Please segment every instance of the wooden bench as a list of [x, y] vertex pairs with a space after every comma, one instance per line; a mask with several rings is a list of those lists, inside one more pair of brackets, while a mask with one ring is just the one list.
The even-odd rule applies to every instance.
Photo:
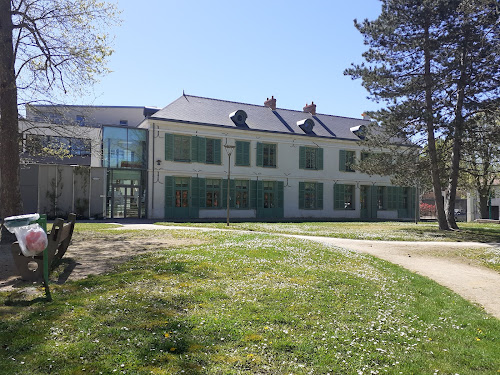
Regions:
[[[49, 268], [51, 269], [54, 264], [63, 257], [71, 241], [76, 219], [76, 214], [69, 214], [67, 222], [60, 218], [56, 219], [53, 224], [51, 231], [47, 233], [48, 240], [47, 251]], [[33, 257], [25, 257], [22, 253], [18, 242], [14, 242], [11, 247], [13, 258], [22, 279], [29, 281], [43, 281], [43, 253]]]

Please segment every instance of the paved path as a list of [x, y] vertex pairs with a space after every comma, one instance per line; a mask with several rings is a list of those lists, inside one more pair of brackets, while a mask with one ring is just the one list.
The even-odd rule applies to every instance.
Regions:
[[[399, 265], [409, 270], [425, 276], [452, 290], [466, 299], [482, 306], [487, 312], [500, 319], [500, 274], [492, 270], [445, 257], [441, 258], [425, 254], [437, 251], [444, 252], [462, 248], [494, 247], [490, 245], [470, 242], [429, 242], [383, 241], [356, 240], [300, 235], [284, 235], [286, 236], [310, 240], [329, 245], [337, 246], [361, 253], [366, 253]], [[181, 226], [165, 226], [149, 224], [124, 224], [120, 229], [161, 230], [197, 230], [204, 231], [225, 230], [221, 229]]]

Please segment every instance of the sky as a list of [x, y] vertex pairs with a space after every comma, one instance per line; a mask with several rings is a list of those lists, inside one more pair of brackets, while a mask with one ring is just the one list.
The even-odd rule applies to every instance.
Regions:
[[364, 111], [380, 108], [377, 104], [367, 99], [367, 93], [360, 81], [344, 75], [343, 71], [353, 63], [363, 62], [362, 54], [367, 48], [359, 31], [354, 27], [353, 20], [375, 19], [380, 12], [380, 2], [375, 0], [315, 0], [303, 1], [289, 0], [245, 1], [215, 0], [209, 1], [179, 0], [118, 0], [122, 21], [121, 26], [109, 30], [115, 36], [112, 46], [115, 51], [107, 66], [113, 71], [103, 78], [79, 104], [164, 107], [184, 93], [191, 95], [261, 105], [270, 96], [276, 97], [278, 108], [300, 110], [313, 100], [319, 113], [359, 118]]

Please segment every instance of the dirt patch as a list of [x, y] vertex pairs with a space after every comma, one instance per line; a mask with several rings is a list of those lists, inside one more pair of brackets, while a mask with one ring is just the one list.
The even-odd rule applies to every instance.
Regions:
[[[149, 252], [157, 251], [180, 246], [202, 244], [201, 240], [185, 239], [176, 239], [164, 232], [162, 235], [149, 238], [130, 239], [123, 236], [116, 236], [87, 240], [76, 235], [57, 269], [51, 275], [51, 281], [62, 284], [68, 280], [79, 280], [91, 275], [103, 274], [110, 271], [118, 264], [128, 261], [134, 256]], [[10, 251], [0, 251], [0, 291], [7, 291], [26, 286], [28, 284], [22, 281], [17, 273]]]

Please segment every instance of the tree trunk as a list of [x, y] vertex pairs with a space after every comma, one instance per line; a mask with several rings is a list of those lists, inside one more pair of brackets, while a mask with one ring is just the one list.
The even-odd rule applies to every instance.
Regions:
[[5, 217], [22, 213], [20, 190], [19, 165], [19, 137], [18, 122], [17, 91], [15, 73], [15, 62], [13, 48], [13, 41], [12, 37], [13, 27], [11, 16], [11, 0], [0, 0], [0, 183], [0, 216]]
[[464, 26], [464, 40], [463, 42], [460, 60], [460, 77], [457, 83], [456, 103], [454, 112], [455, 118], [453, 123], [454, 127], [453, 132], [453, 145], [451, 159], [451, 168], [448, 183], [448, 197], [445, 209], [447, 221], [450, 228], [454, 229], [458, 229], [456, 222], [454, 213], [456, 198], [456, 193], [458, 182], [460, 164], [462, 141], [464, 125], [463, 111], [465, 92], [467, 70], [468, 37], [469, 28]]
[[428, 150], [431, 163], [431, 171], [432, 183], [435, 201], [438, 224], [440, 230], [449, 230], [448, 221], [447, 223], [442, 197], [442, 191], [439, 172], [438, 158], [436, 148], [434, 131], [435, 131], [433, 112], [432, 87], [433, 86], [431, 68], [431, 59], [429, 33], [429, 26], [426, 25], [424, 33], [425, 42], [424, 45], [425, 71], [424, 75], [425, 85], [425, 103], [426, 109], [425, 111], [428, 141]]
[[[14, 63], [14, 57], [12, 39], [11, 0], [0, 0], [0, 217], [4, 217], [21, 214], [22, 210], [20, 191], [19, 166], [19, 144], [17, 94]], [[2, 226], [1, 232], [0, 251], [5, 252], [10, 250], [10, 246], [16, 239], [15, 235], [10, 233]]]

